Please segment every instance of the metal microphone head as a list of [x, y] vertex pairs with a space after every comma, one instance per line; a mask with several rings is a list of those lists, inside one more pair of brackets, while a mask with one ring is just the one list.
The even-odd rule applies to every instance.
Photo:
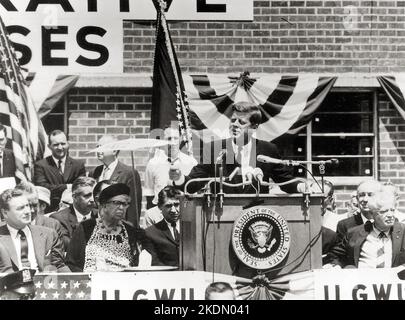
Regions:
[[222, 149], [217, 158], [215, 163], [218, 164], [218, 163], [222, 163], [223, 161], [223, 157], [226, 153], [227, 151], [226, 149]]
[[253, 172], [253, 175], [255, 179], [261, 182], [263, 180], [264, 174], [262, 170], [263, 169], [257, 168], [255, 168]]

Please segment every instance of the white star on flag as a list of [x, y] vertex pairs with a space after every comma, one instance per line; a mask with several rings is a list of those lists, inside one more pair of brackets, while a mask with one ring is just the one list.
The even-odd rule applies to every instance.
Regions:
[[79, 288], [80, 284], [77, 280], [76, 282], [73, 283], [74, 288]]
[[48, 289], [54, 289], [55, 285], [55, 283], [53, 282], [49, 282], [48, 285]]
[[58, 299], [60, 294], [56, 291], [57, 292], [53, 293], [53, 299]]
[[64, 281], [65, 282], [61, 283], [61, 287], [62, 289], [66, 289], [67, 285], [68, 284]]
[[73, 294], [69, 291], [70, 292], [66, 293], [66, 299], [71, 299], [72, 295]]
[[42, 287], [42, 283], [39, 281], [35, 283], [35, 287], [38, 289], [40, 289]]
[[82, 291], [81, 290], [78, 294], [78, 297], [81, 299], [83, 299], [85, 295], [86, 294]]
[[42, 299], [46, 299], [47, 295], [46, 292], [42, 292], [41, 294], [40, 292], [40, 298]]

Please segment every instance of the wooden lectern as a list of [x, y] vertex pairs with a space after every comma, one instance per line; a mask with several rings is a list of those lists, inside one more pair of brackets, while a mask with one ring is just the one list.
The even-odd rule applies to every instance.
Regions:
[[261, 206], [265, 206], [280, 214], [287, 222], [291, 237], [290, 250], [288, 255], [283, 262], [271, 269], [262, 272], [270, 271], [268, 275], [280, 275], [292, 272], [304, 271], [322, 267], [321, 206], [323, 195], [313, 195], [309, 197], [310, 203], [307, 209], [303, 194], [273, 195], [260, 195], [259, 199], [255, 195], [241, 194], [225, 194], [223, 208], [213, 212], [213, 201], [209, 203], [204, 195], [187, 196], [182, 199], [181, 208], [181, 224], [180, 269], [185, 270], [213, 271], [217, 273], [228, 274], [249, 278], [257, 274], [257, 271], [246, 266], [235, 255], [231, 242], [231, 236], [234, 222], [244, 211], [243, 207], [248, 206], [259, 200]]

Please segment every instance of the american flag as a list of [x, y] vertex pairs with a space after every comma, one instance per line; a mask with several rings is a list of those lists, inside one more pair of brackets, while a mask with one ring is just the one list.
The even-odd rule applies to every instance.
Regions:
[[187, 150], [190, 155], [192, 154], [192, 136], [190, 124], [189, 107], [179, 64], [178, 62], [165, 15], [165, 11], [172, 1], [153, 0], [157, 11], [156, 44], [154, 56], [153, 87], [152, 94], [151, 129], [159, 128], [163, 128], [170, 125], [172, 121], [178, 121], [182, 142], [187, 146]]
[[0, 19], [0, 123], [7, 127], [7, 137], [12, 140], [12, 147], [16, 163], [16, 176], [21, 179], [26, 179], [31, 180], [31, 172], [34, 162], [43, 158], [47, 142], [47, 138], [46, 133], [39, 118], [33, 102], [29, 94], [14, 50], [9, 39], [4, 22]]
[[383, 88], [387, 95], [402, 117], [405, 119], [405, 76], [402, 74], [394, 74], [396, 75], [384, 76], [378, 76], [377, 79], [381, 86]]
[[36, 294], [34, 300], [91, 300], [91, 280], [89, 274], [61, 274], [53, 273], [55, 274], [43, 275], [45, 274], [35, 275], [33, 279], [36, 290]]

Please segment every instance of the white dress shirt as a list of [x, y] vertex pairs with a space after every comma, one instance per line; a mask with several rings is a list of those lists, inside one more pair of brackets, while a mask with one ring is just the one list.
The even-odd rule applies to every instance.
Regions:
[[112, 179], [111, 178], [111, 177], [116, 168], [116, 167], [118, 163], [118, 159], [115, 159], [114, 161], [107, 166], [104, 165], [103, 168], [103, 170], [99, 178], [99, 181], [106, 180]]
[[358, 268], [376, 268], [377, 264], [377, 251], [384, 245], [384, 268], [391, 268], [392, 252], [392, 242], [390, 232], [384, 232], [387, 238], [379, 238], [380, 231], [373, 226], [373, 230], [370, 232], [362, 246], [360, 252]]
[[[61, 161], [61, 170], [63, 174], [64, 172], [66, 160], [66, 155], [64, 158], [60, 159]], [[57, 167], [58, 167], [59, 161], [60, 160], [52, 156], [53, 159]]]
[[[37, 261], [35, 255], [35, 251], [32, 236], [30, 229], [26, 226], [22, 229], [21, 229], [24, 233], [26, 237], [28, 244], [28, 259], [30, 263], [31, 267], [29, 268], [38, 270], [38, 266]], [[20, 234], [17, 232], [20, 231], [16, 229], [7, 224], [7, 227], [9, 231], [16, 251], [18, 263], [18, 267], [20, 271], [22, 269], [21, 256], [21, 243]]]
[[[145, 187], [143, 191], [145, 196], [154, 196], [153, 203], [157, 205], [157, 195], [164, 187], [168, 185], [172, 185], [173, 181], [169, 179], [169, 171], [172, 164], [168, 160], [167, 155], [163, 152], [157, 152], [154, 157], [150, 159], [147, 165], [145, 172]], [[178, 157], [173, 163], [180, 169], [183, 175], [188, 175], [194, 166], [197, 165], [197, 161], [192, 157], [181, 152], [179, 152]], [[177, 183], [181, 185], [181, 182]]]
[[[242, 146], [241, 155], [241, 164], [240, 162], [241, 168], [241, 172], [243, 180], [243, 182], [244, 182], [248, 181], [246, 176], [247, 170], [250, 165], [250, 159], [252, 146], [252, 142], [250, 139], [249, 141], [246, 145]], [[238, 152], [238, 146], [232, 140], [232, 145], [235, 156], [235, 160], [236, 159]]]
[[[174, 232], [174, 230], [170, 222], [169, 222], [165, 219], [166, 222], [173, 238], [174, 239], [175, 239]], [[180, 234], [180, 224], [178, 219], [176, 222], [176, 229], [179, 234]]]
[[90, 219], [91, 217], [91, 212], [87, 213], [89, 214], [84, 215], [79, 212], [74, 206], [73, 204], [73, 206], [74, 210], [79, 224], [81, 222], [84, 220]]

